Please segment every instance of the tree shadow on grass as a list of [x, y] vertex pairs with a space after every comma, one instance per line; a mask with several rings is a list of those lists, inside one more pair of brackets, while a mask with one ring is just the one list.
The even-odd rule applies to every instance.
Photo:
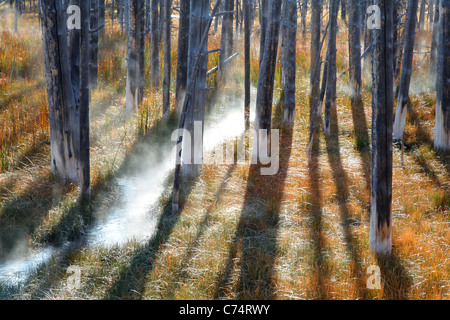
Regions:
[[404, 263], [398, 255], [395, 248], [394, 248], [390, 256], [376, 256], [377, 265], [381, 268], [381, 278], [383, 285], [383, 298], [387, 300], [407, 300], [412, 283], [411, 277], [406, 270], [404, 266]]
[[175, 298], [175, 293], [179, 288], [183, 280], [186, 280], [188, 276], [187, 272], [185, 271], [189, 264], [195, 252], [195, 249], [198, 248], [200, 239], [201, 239], [207, 229], [211, 219], [211, 214], [218, 203], [219, 204], [221, 201], [221, 197], [227, 185], [229, 179], [236, 168], [236, 164], [232, 164], [234, 165], [230, 165], [223, 179], [214, 196], [214, 200], [205, 213], [203, 218], [198, 227], [197, 233], [187, 246], [187, 249], [183, 257], [179, 266], [175, 272], [176, 278], [175, 285], [171, 286], [167, 294], [168, 297]]
[[[291, 152], [294, 131], [290, 128], [283, 128], [280, 132], [280, 153], [279, 172], [273, 176], [262, 176], [260, 172], [261, 165], [251, 165], [249, 172], [243, 207], [235, 235], [231, 243], [231, 247], [223, 271], [218, 277], [214, 299], [226, 299], [230, 292], [234, 292], [238, 299], [266, 300], [275, 298], [274, 287], [274, 265], [277, 252], [277, 239], [279, 218]], [[240, 266], [239, 280], [235, 287], [233, 284], [233, 271]]]
[[351, 227], [352, 223], [356, 223], [350, 218], [350, 211], [347, 204], [350, 195], [348, 187], [349, 181], [347, 174], [343, 166], [341, 157], [339, 141], [338, 120], [336, 109], [333, 107], [331, 114], [331, 133], [329, 137], [325, 137], [327, 152], [334, 182], [337, 192], [337, 199], [340, 213], [341, 225], [343, 229], [345, 241], [351, 261], [351, 267], [352, 277], [357, 283], [357, 294], [358, 298], [367, 298], [368, 296], [366, 290], [365, 275], [362, 269], [361, 259], [358, 252], [360, 250], [357, 242], [353, 235]]

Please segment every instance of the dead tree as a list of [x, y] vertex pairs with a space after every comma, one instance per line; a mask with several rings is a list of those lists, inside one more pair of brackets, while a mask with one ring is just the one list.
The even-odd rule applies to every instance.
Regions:
[[[189, 48], [189, 27], [190, 5], [190, 0], [180, 0], [180, 15], [178, 37], [177, 77], [176, 80], [176, 91], [175, 104], [177, 112], [181, 113], [183, 103], [186, 90], [188, 74], [187, 73], [188, 50]], [[216, 19], [217, 22], [217, 16]]]
[[392, 132], [394, 99], [393, 82], [393, 1], [389, 0], [375, 0], [374, 4], [380, 8], [381, 22], [381, 29], [372, 29], [373, 53], [373, 67], [372, 106], [373, 110], [372, 121], [372, 175], [370, 231], [370, 247], [375, 254], [390, 254], [392, 245], [392, 170]]
[[430, 62], [428, 74], [429, 74], [429, 78], [433, 79], [431, 82], [431, 86], [435, 88], [436, 84], [437, 65], [438, 55], [439, 30], [440, 10], [440, 5], [438, 1], [435, 7], [433, 27], [432, 28], [432, 39], [430, 53]]
[[142, 8], [142, 2], [138, 0], [130, 0], [129, 5], [129, 29], [127, 47], [127, 73], [126, 96], [126, 107], [127, 113], [137, 112], [140, 101], [139, 96], [141, 68], [140, 57], [142, 51], [140, 47], [141, 45], [140, 36], [141, 24], [142, 20], [139, 15], [140, 11]]
[[[281, 10], [282, 0], [269, 0], [269, 7], [265, 38], [263, 57], [259, 70], [256, 104], [255, 128], [253, 156], [256, 156], [260, 150], [265, 150], [260, 148], [261, 145], [266, 145], [268, 150], [270, 150], [270, 140], [264, 141], [259, 141], [259, 130], [267, 130], [267, 137], [270, 137], [272, 111], [274, 83], [277, 55], [278, 44], [279, 40], [281, 17]], [[268, 156], [266, 155], [258, 155], [260, 156]]]
[[165, 0], [164, 9], [164, 28], [163, 32], [164, 42], [164, 65], [163, 88], [163, 116], [166, 120], [169, 116], [170, 108], [170, 92], [171, 70], [171, 16], [172, 0]]
[[282, 65], [282, 72], [284, 79], [284, 120], [285, 124], [291, 126], [294, 124], [295, 112], [295, 100], [296, 64], [296, 48], [297, 26], [297, 5], [296, 0], [283, 0], [283, 19], [284, 28], [283, 26]]
[[439, 36], [439, 43], [437, 75], [437, 88], [436, 111], [434, 146], [435, 150], [445, 152], [450, 150], [450, 62], [450, 0], [441, 0], [440, 9]]
[[90, 44], [89, 42], [90, 58], [89, 68], [90, 86], [92, 88], [96, 88], [98, 81], [98, 52], [99, 30], [99, 23], [98, 25], [99, 17], [99, 0], [90, 0]]
[[251, 79], [250, 75], [251, 71], [251, 56], [250, 52], [251, 42], [251, 25], [250, 21], [251, 13], [251, 0], [244, 0], [244, 25], [245, 41], [244, 45], [245, 75], [245, 88], [244, 107], [244, 111], [245, 131], [247, 132], [250, 127], [250, 108], [251, 98], [250, 94], [251, 86]]
[[[189, 55], [188, 82], [186, 94], [184, 99], [182, 111], [179, 125], [179, 129], [186, 129], [193, 126], [186, 121], [193, 122], [187, 119], [190, 117], [190, 109], [193, 109], [195, 94], [198, 90], [203, 91], [207, 88], [202, 88], [202, 82], [206, 84], [206, 57], [208, 35], [212, 22], [221, 0], [217, 0], [210, 16], [208, 15], [209, 9], [209, 0], [202, 0], [200, 1], [191, 2], [191, 8], [190, 25], [189, 52], [193, 52], [193, 55]], [[179, 207], [179, 192], [181, 176], [181, 169], [182, 163], [181, 159], [184, 154], [182, 146], [184, 140], [182, 134], [180, 134], [177, 142], [176, 157], [176, 165], [174, 175], [174, 180], [172, 204], [172, 213], [178, 213]], [[199, 32], [201, 34], [200, 43], [194, 42], [198, 36]], [[200, 75], [204, 80], [198, 79]], [[204, 108], [204, 103], [202, 107]]]
[[234, 38], [233, 31], [233, 14], [229, 13], [234, 11], [234, 0], [225, 0], [224, 5], [224, 10], [228, 13], [223, 16], [222, 28], [221, 43], [221, 49], [219, 57], [219, 70], [220, 74], [218, 78], [223, 79], [224, 73], [224, 68], [223, 64], [226, 59], [230, 57], [233, 53], [233, 36]]
[[150, 48], [151, 62], [150, 67], [151, 65], [151, 87], [154, 89], [159, 89], [160, 85], [160, 80], [159, 57], [159, 43], [160, 45], [159, 33], [158, 8], [159, 0], [151, 0], [151, 43]]
[[90, 198], [91, 194], [90, 177], [90, 157], [89, 118], [90, 98], [89, 75], [89, 69], [88, 67], [90, 59], [89, 55], [89, 24], [90, 16], [89, 11], [90, 9], [88, 1], [80, 0], [81, 29], [80, 38], [80, 90], [80, 119], [79, 123], [80, 129], [80, 195], [85, 198]]
[[339, 1], [330, 0], [330, 9], [329, 13], [330, 19], [330, 30], [328, 39], [327, 70], [327, 80], [325, 105], [324, 126], [324, 134], [328, 137], [331, 133], [331, 111], [336, 108], [336, 86], [337, 76], [336, 55], [337, 51], [336, 47], [337, 25], [337, 18], [339, 7]]
[[425, 20], [426, 2], [426, 0], [422, 0], [421, 3], [420, 9], [419, 20], [418, 29], [422, 31], [423, 29], [424, 31]]
[[14, 1], [15, 11], [14, 28], [14, 32], [17, 33], [18, 29], [18, 21], [22, 14], [22, 0], [16, 0]]
[[303, 35], [304, 37], [306, 33], [306, 26], [307, 14], [308, 4], [308, 0], [302, 0], [301, 3], [301, 10], [300, 8], [301, 16], [301, 31]]
[[41, 0], [42, 26], [42, 34], [46, 80], [48, 98], [51, 141], [51, 166], [53, 174], [64, 181], [71, 182], [75, 182], [79, 181], [79, 170], [78, 155], [74, 153], [75, 147], [74, 132], [80, 132], [76, 130], [79, 125], [74, 116], [76, 112], [76, 105], [73, 93], [71, 78], [70, 68], [68, 63], [69, 59], [66, 25], [65, 11], [60, 0]]
[[318, 92], [320, 84], [320, 73], [316, 73], [315, 67], [317, 58], [320, 54], [319, 48], [321, 31], [322, 5], [322, 0], [312, 0], [311, 5], [312, 16], [311, 17], [311, 44], [310, 48], [311, 52], [310, 69], [310, 85], [311, 87], [310, 92], [311, 100], [316, 99]]
[[350, 0], [349, 7], [349, 72], [350, 94], [352, 100], [358, 103], [362, 101], [362, 77], [361, 54], [361, 0]]
[[412, 70], [412, 65], [414, 53], [414, 48], [416, 27], [418, 4], [419, 0], [409, 0], [406, 22], [406, 34], [404, 48], [400, 85], [394, 127], [394, 141], [399, 141], [403, 140], [404, 129], [405, 127], [407, 107]]

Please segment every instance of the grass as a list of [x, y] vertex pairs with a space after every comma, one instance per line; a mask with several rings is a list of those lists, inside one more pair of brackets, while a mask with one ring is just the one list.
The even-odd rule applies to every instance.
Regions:
[[[440, 299], [450, 299], [450, 275], [450, 157], [434, 152], [432, 146], [435, 94], [431, 91], [417, 91], [412, 93], [405, 135], [405, 154], [402, 166], [400, 149], [394, 148], [393, 205], [393, 255], [388, 258], [373, 256], [369, 248], [371, 88], [364, 86], [362, 103], [364, 114], [356, 115], [347, 88], [346, 77], [339, 79], [337, 109], [333, 115], [333, 135], [327, 139], [321, 136], [312, 160], [307, 159], [309, 112], [309, 39], [299, 36], [295, 127], [291, 130], [282, 127], [282, 93], [278, 86], [275, 97], [273, 126], [281, 129], [280, 173], [272, 177], [260, 177], [257, 167], [244, 165], [206, 165], [197, 179], [183, 182], [181, 193], [182, 207], [181, 215], [173, 215], [170, 210], [171, 201], [170, 176], [166, 183], [167, 187], [158, 204], [158, 226], [154, 238], [144, 243], [132, 241], [121, 247], [88, 247], [83, 244], [83, 234], [91, 227], [97, 211], [108, 210], [119, 190], [114, 178], [128, 168], [128, 163], [137, 160], [141, 144], [154, 146], [167, 139], [174, 117], [166, 124], [161, 121], [161, 91], [146, 92], [143, 106], [136, 118], [124, 120], [124, 73], [125, 40], [118, 29], [108, 27], [101, 48], [99, 88], [92, 94], [92, 170], [94, 198], [91, 204], [77, 203], [77, 188], [54, 180], [50, 174], [48, 147], [40, 141], [47, 138], [45, 88], [41, 72], [19, 77], [11, 84], [2, 76], [3, 89], [12, 99], [0, 109], [1, 130], [0, 140], [10, 142], [4, 150], [14, 150], [0, 176], [0, 229], [2, 249], [25, 240], [35, 247], [74, 240], [73, 246], [33, 272], [24, 286], [13, 288], [0, 285], [0, 297], [19, 298], [25, 293], [34, 298], [59, 299]], [[25, 46], [27, 64], [40, 55], [36, 44], [13, 35], [9, 26], [1, 30], [11, 47]], [[233, 62], [236, 75], [217, 92], [241, 96], [243, 55]], [[347, 68], [347, 33], [342, 25], [338, 38], [338, 75]], [[382, 273], [382, 287], [372, 291], [366, 287], [368, 267], [378, 265]], [[72, 291], [67, 285], [69, 266], [78, 266], [82, 269], [81, 289]], [[252, 50], [252, 82], [256, 86], [258, 71], [257, 48]], [[42, 110], [39, 120], [25, 116], [27, 110]], [[220, 42], [219, 34], [210, 39], [210, 49], [216, 48]], [[423, 73], [416, 69], [412, 76], [420, 82]], [[210, 58], [209, 67], [214, 67], [218, 58], [217, 54]], [[4, 55], [0, 67], [11, 62]], [[28, 35], [37, 41], [39, 37], [36, 31]], [[217, 79], [212, 77], [208, 85], [215, 86]], [[15, 130], [2, 124], [12, 121]], [[174, 41], [173, 66], [174, 71], [176, 46]], [[277, 84], [282, 76], [277, 68]], [[420, 34], [425, 40], [430, 34]]]

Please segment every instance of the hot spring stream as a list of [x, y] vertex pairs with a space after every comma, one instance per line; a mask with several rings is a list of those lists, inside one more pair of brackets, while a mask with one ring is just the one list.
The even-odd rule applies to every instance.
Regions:
[[[119, 191], [119, 196], [108, 208], [107, 213], [102, 213], [86, 234], [86, 247], [122, 245], [131, 240], [138, 241], [147, 241], [155, 235], [158, 222], [161, 213], [157, 205], [159, 199], [166, 187], [165, 183], [174, 168], [175, 156], [174, 150], [175, 142], [170, 143], [171, 136], [167, 136], [167, 147], [151, 146], [144, 153], [142, 161], [146, 164], [143, 170], [119, 176], [117, 180]], [[213, 111], [208, 113], [205, 120], [204, 151], [206, 153], [212, 150], [220, 143], [239, 136], [244, 132], [244, 112], [242, 99], [234, 97], [222, 97], [222, 102], [213, 107]], [[55, 255], [70, 247], [70, 242], [57, 248], [51, 247], [45, 247], [39, 250], [27, 248], [28, 254], [19, 256], [0, 264], [0, 284], [18, 285], [26, 281], [31, 271], [46, 263]], [[253, 98], [252, 105], [252, 116], [255, 103]], [[255, 97], [255, 92], [252, 92], [252, 97]]]

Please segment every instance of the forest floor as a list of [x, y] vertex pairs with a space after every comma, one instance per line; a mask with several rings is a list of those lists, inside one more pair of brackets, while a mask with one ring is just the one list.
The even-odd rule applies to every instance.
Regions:
[[[340, 78], [338, 84], [338, 104], [331, 138], [325, 138], [321, 132], [319, 146], [310, 161], [307, 156], [309, 117], [309, 37], [299, 34], [298, 46], [297, 101], [295, 127], [288, 130], [281, 125], [283, 110], [279, 67], [277, 71], [277, 87], [274, 109], [274, 128], [280, 128], [280, 172], [274, 176], [260, 176], [258, 167], [246, 165], [205, 165], [196, 181], [184, 181], [181, 194], [182, 208], [179, 215], [171, 214], [171, 178], [169, 174], [153, 211], [156, 221], [152, 237], [144, 241], [132, 240], [113, 246], [88, 246], [84, 240], [101, 216], [108, 215], [121, 191], [118, 180], [132, 170], [150, 168], [153, 164], [145, 158], [147, 148], [157, 149], [168, 141], [175, 125], [173, 117], [167, 124], [161, 121], [161, 92], [148, 93], [139, 116], [127, 119], [124, 114], [125, 54], [125, 39], [117, 29], [108, 28], [100, 46], [99, 85], [92, 93], [91, 119], [93, 199], [89, 204], [77, 202], [77, 188], [55, 180], [51, 175], [49, 137], [45, 83], [43, 72], [40, 35], [35, 15], [24, 15], [17, 35], [12, 31], [13, 16], [2, 9], [0, 13], [0, 135], [2, 162], [0, 177], [0, 263], [21, 255], [28, 245], [37, 249], [48, 246], [58, 247], [70, 242], [69, 248], [55, 255], [30, 273], [25, 282], [17, 285], [0, 282], [0, 298], [95, 299], [450, 299], [450, 156], [433, 152], [432, 142], [434, 123], [435, 92], [427, 88], [426, 67], [419, 56], [415, 60], [410, 108], [406, 128], [406, 139], [403, 165], [399, 148], [394, 147], [393, 206], [393, 255], [387, 258], [373, 256], [369, 248], [371, 95], [369, 81], [364, 86], [365, 117], [359, 117], [352, 110], [346, 75]], [[211, 106], [222, 97], [241, 95], [243, 55], [234, 61], [236, 71], [209, 102]], [[341, 31], [338, 36], [338, 75], [348, 68], [347, 35], [344, 24], [340, 21]], [[373, 290], [367, 287], [371, 265], [381, 268], [381, 287]], [[69, 284], [71, 265], [81, 269], [80, 286], [75, 290]], [[257, 83], [257, 50], [252, 50], [252, 82]], [[220, 43], [219, 35], [214, 35], [209, 43], [212, 49]], [[425, 43], [431, 38], [428, 30], [417, 35]], [[213, 66], [218, 57], [214, 56], [209, 63]]]

